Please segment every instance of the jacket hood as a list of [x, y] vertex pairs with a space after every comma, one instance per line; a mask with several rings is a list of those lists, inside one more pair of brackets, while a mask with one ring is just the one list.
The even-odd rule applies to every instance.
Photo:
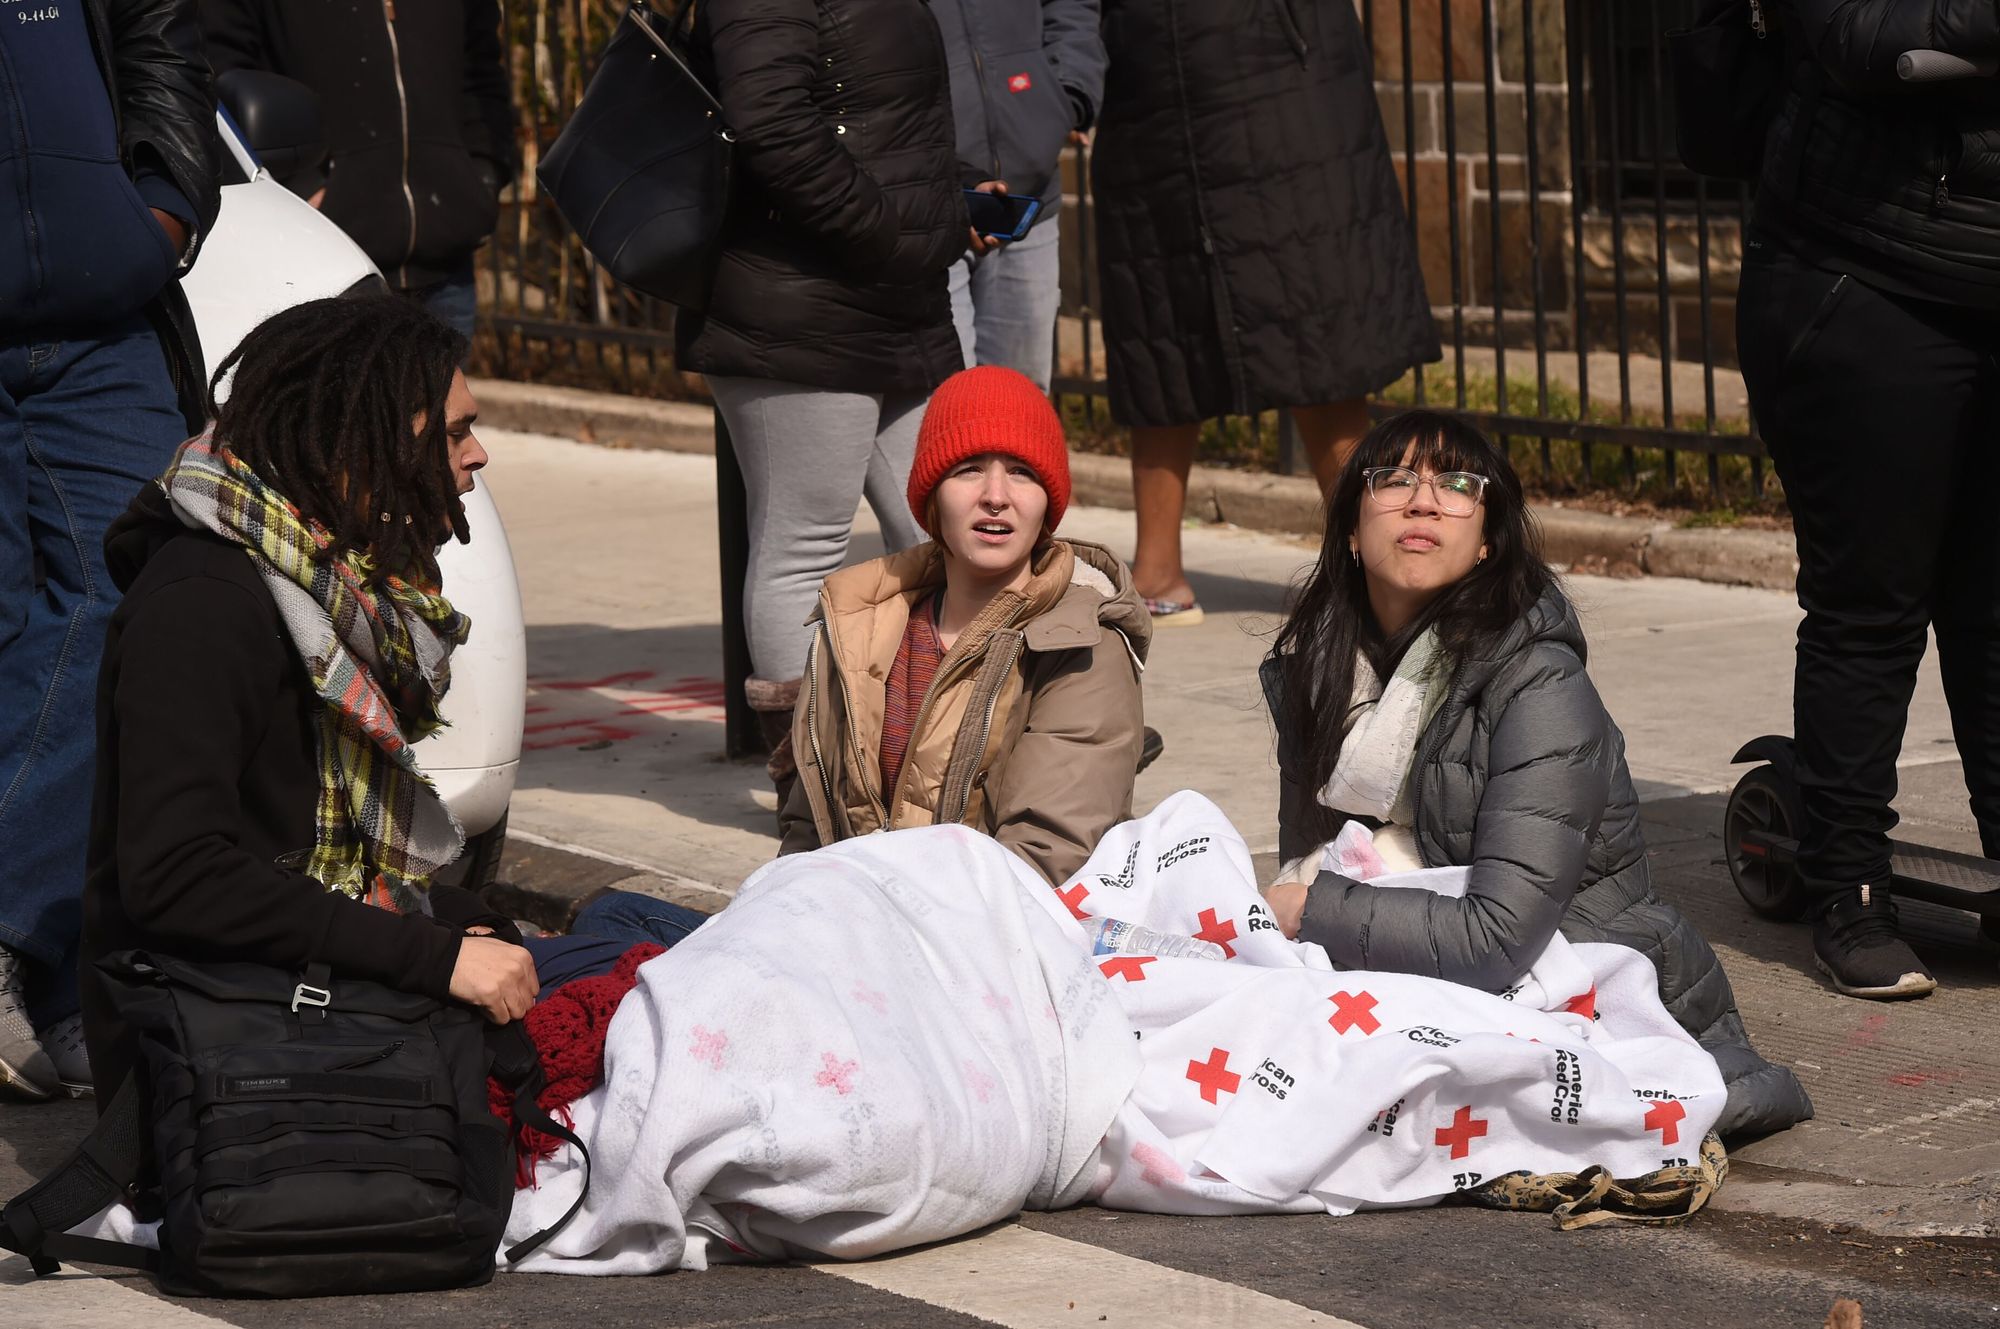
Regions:
[[1552, 580], [1536, 603], [1504, 633], [1492, 649], [1460, 662], [1451, 690], [1464, 696], [1476, 692], [1511, 660], [1542, 643], [1562, 646], [1575, 654], [1580, 663], [1587, 665], [1587, 643], [1581, 623], [1572, 605], [1558, 583]]
[[1025, 645], [1037, 651], [1079, 648], [1094, 645], [1106, 628], [1123, 635], [1136, 661], [1143, 667], [1149, 652], [1152, 628], [1151, 617], [1133, 585], [1128, 567], [1105, 547], [1084, 541], [1065, 540], [1074, 558], [1068, 586], [1054, 606], [1024, 626]]
[[124, 511], [107, 529], [104, 542], [107, 567], [113, 582], [121, 593], [128, 590], [155, 554], [175, 537], [190, 530], [179, 520], [158, 483], [147, 483]]
[[[1106, 628], [1119, 632], [1142, 667], [1151, 645], [1151, 619], [1124, 563], [1103, 546], [1083, 541], [1057, 539], [1042, 553], [1040, 569], [1026, 592], [1032, 606], [1020, 627], [1027, 649], [1038, 651], [1077, 649], [1095, 645]], [[841, 636], [839, 620], [868, 615], [876, 607], [898, 597], [913, 597], [943, 585], [945, 568], [935, 541], [835, 572], [826, 579], [820, 603], [807, 621], [826, 620]], [[1050, 580], [1066, 552], [1070, 571], [1059, 585]]]

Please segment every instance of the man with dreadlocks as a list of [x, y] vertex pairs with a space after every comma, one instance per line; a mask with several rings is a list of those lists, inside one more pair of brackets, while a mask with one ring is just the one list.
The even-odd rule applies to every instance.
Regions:
[[537, 994], [534, 965], [506, 919], [488, 914], [472, 894], [428, 881], [462, 849], [462, 831], [415, 765], [409, 745], [437, 727], [452, 653], [470, 626], [439, 594], [436, 548], [467, 533], [461, 497], [487, 459], [472, 430], [476, 406], [457, 367], [465, 341], [415, 305], [387, 297], [318, 300], [280, 313], [253, 331], [212, 380], [233, 379], [226, 401], [210, 396], [211, 431], [185, 444], [165, 474], [143, 490], [106, 539], [109, 568], [126, 596], [111, 623], [99, 681], [96, 789], [84, 906], [83, 1025], [100, 1103], [110, 1099], [136, 1054], [94, 967], [98, 956], [136, 946], [195, 960], [247, 960], [287, 967], [318, 960], [351, 975], [476, 1006], [498, 1022], [525, 1015]]

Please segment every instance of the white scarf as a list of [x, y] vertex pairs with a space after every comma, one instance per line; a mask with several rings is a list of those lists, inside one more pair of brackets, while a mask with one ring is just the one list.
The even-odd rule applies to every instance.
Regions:
[[1407, 825], [1410, 817], [1406, 797], [1420, 735], [1440, 702], [1438, 637], [1434, 628], [1423, 632], [1407, 649], [1385, 688], [1366, 658], [1357, 654], [1348, 727], [1334, 771], [1318, 795], [1320, 804], [1341, 812]]

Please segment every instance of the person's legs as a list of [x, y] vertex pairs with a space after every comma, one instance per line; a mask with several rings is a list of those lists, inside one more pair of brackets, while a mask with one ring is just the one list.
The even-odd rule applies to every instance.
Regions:
[[994, 364], [1016, 369], [1046, 391], [1052, 375], [1056, 316], [1060, 303], [1059, 215], [1050, 215], [1018, 242], [1009, 243], [972, 262], [968, 278], [976, 333], [974, 350], [967, 355], [966, 364]]
[[744, 610], [753, 668], [758, 677], [780, 683], [801, 676], [811, 637], [805, 625], [825, 577], [840, 567], [846, 556], [853, 518], [867, 480], [883, 413], [881, 399], [867, 394], [843, 393], [766, 380], [715, 376], [707, 382], [729, 430], [748, 493], [750, 546], [744, 593]]
[[622, 890], [605, 890], [579, 908], [570, 928], [571, 937], [587, 936], [630, 944], [652, 942], [671, 948], [708, 920], [710, 915], [642, 893]]
[[1295, 408], [1291, 412], [1300, 440], [1304, 447], [1323, 496], [1330, 496], [1340, 475], [1360, 438], [1367, 432], [1370, 424], [1366, 399], [1356, 398], [1343, 401]]
[[1782, 254], [1771, 254], [1748, 265], [1739, 303], [1744, 370], [1759, 424], [1792, 508], [1799, 549], [1798, 597], [1806, 616], [1799, 629], [1794, 696], [1796, 771], [1805, 821], [1797, 867], [1814, 899], [1818, 958], [1844, 992], [1869, 995], [1919, 995], [1933, 985], [1911, 953], [1888, 933], [1888, 897], [1872, 888], [1888, 875], [1897, 759], [1930, 621], [1939, 558], [1950, 516], [1960, 430], [1976, 389], [1977, 358], [1968, 347], [1927, 312]]
[[1164, 427], [1133, 427], [1130, 438], [1136, 532], [1132, 572], [1136, 591], [1147, 599], [1190, 605], [1196, 600], [1182, 564], [1181, 533], [1189, 474], [1199, 438], [1199, 424]]
[[1959, 434], [1957, 464], [1951, 476], [1953, 510], [1947, 522], [1935, 601], [1935, 625], [1943, 680], [1973, 813], [1986, 857], [2000, 858], [2000, 514], [1994, 510], [1994, 450], [2000, 442], [2000, 339], [1988, 331], [1980, 393]]
[[912, 547], [928, 539], [909, 507], [907, 492], [919, 428], [929, 398], [920, 394], [885, 397], [879, 414], [874, 445], [869, 455], [864, 493], [881, 529], [885, 544], [892, 552]]
[[[0, 703], [0, 945], [33, 962], [27, 992], [36, 1025], [43, 1028], [77, 1013], [75, 958], [94, 752], [94, 690], [103, 634], [118, 597], [104, 564], [104, 531], [145, 484], [162, 473], [187, 431], [157, 336], [141, 317], [94, 338], [6, 348], [8, 406], [0, 423], [0, 472], [10, 480], [0, 496]], [[41, 564], [42, 581], [34, 586], [20, 547], [23, 530]]]

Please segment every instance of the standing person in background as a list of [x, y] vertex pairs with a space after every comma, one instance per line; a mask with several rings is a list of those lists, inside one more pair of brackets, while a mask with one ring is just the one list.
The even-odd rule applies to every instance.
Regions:
[[753, 671], [745, 690], [772, 747], [771, 772], [782, 802], [794, 772], [786, 739], [810, 636], [805, 624], [823, 579], [845, 561], [853, 514], [865, 494], [893, 551], [924, 538], [903, 499], [925, 400], [962, 362], [947, 289], [947, 269], [965, 251], [968, 221], [954, 155], [949, 83], [938, 27], [925, 0], [707, 0], [697, 7], [695, 43], [712, 68], [716, 92], [737, 142], [734, 210], [706, 309], [681, 313], [676, 326], [678, 367], [705, 375], [741, 465], [748, 496], [749, 554], [743, 601]]
[[935, 0], [933, 7], [947, 50], [961, 179], [965, 187], [1039, 201], [1040, 208], [1027, 235], [1018, 241], [998, 241], [972, 232], [969, 251], [952, 267], [950, 281], [953, 315], [966, 365], [995, 364], [1018, 370], [1046, 391], [1051, 377], [1060, 286], [1058, 215], [1063, 193], [1060, 160], [1065, 143], [1092, 128], [1102, 96], [1106, 64], [1097, 0]]
[[1897, 757], [1928, 633], [1934, 627], [1953, 728], [1985, 856], [2000, 857], [2000, 532], [1987, 491], [2000, 433], [2000, 77], [1913, 88], [1896, 76], [1902, 51], [1937, 48], [1974, 60], [2000, 60], [2000, 10], [1988, 0], [1903, 4], [1879, 0], [1792, 0], [1778, 17], [1789, 60], [1785, 97], [1768, 132], [1737, 302], [1742, 367], [1753, 409], [1796, 523], [1801, 608], [1794, 693], [1796, 774], [1805, 824], [1796, 868], [1811, 895], [1816, 963], [1841, 993], [1875, 999], [1925, 996], [1936, 981], [1898, 933], [1894, 905], [1880, 886], [1890, 872]]
[[0, 1089], [28, 1100], [88, 1091], [90, 1077], [77, 1016], [76, 957], [92, 772], [91, 693], [104, 634], [119, 595], [104, 567], [106, 528], [200, 422], [204, 386], [200, 347], [177, 278], [189, 269], [219, 209], [219, 157], [212, 92], [191, 0], [84, 0], [36, 7], [10, 6], [0, 17]]
[[1160, 626], [1193, 626], [1202, 618], [1182, 564], [1180, 534], [1189, 471], [1203, 420], [1290, 406], [1322, 490], [1329, 489], [1368, 421], [1364, 398], [1441, 352], [1375, 98], [1370, 55], [1353, 6], [1343, 0], [1220, 0], [1200, 6], [1173, 0], [1102, 0], [1109, 73], [1092, 166], [1102, 316], [1113, 418], [1130, 428], [1137, 530], [1133, 577]]
[[318, 94], [328, 153], [325, 174], [286, 181], [349, 234], [383, 273], [392, 288], [423, 303], [435, 316], [469, 340], [474, 332], [477, 300], [473, 256], [497, 225], [499, 192], [516, 174], [518, 159], [499, 0], [359, 0], [199, 0], [209, 57], [218, 75], [241, 69], [265, 70], [297, 80]]

